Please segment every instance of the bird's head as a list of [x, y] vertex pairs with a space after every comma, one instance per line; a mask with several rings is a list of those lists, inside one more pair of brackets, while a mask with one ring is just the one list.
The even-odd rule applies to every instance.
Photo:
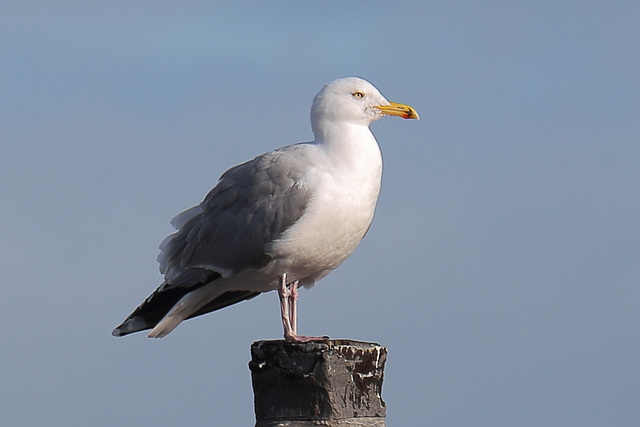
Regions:
[[322, 127], [327, 122], [337, 122], [344, 121], [367, 126], [385, 115], [398, 116], [407, 119], [419, 119], [418, 113], [411, 106], [390, 102], [368, 81], [355, 77], [340, 78], [325, 85], [314, 98], [311, 109], [311, 120], [314, 133]]

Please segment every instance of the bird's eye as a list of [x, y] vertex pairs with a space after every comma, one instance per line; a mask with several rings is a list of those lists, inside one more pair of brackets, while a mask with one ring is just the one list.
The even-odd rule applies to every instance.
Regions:
[[355, 91], [357, 92], [353, 92], [352, 95], [355, 99], [360, 99], [364, 97], [364, 93], [359, 91]]

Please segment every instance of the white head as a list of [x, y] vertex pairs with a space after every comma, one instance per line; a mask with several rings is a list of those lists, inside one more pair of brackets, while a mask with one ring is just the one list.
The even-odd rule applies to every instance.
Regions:
[[339, 79], [325, 85], [315, 97], [311, 107], [311, 121], [314, 134], [321, 130], [328, 123], [347, 122], [367, 126], [385, 115], [396, 115], [405, 118], [413, 118], [418, 119], [418, 114], [414, 109], [406, 105], [388, 102], [373, 85], [367, 81], [356, 77], [348, 77]]

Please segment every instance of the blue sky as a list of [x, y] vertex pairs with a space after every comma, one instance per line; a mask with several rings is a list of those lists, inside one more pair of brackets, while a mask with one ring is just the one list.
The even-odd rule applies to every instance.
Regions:
[[282, 336], [276, 294], [272, 293], [184, 324], [164, 340], [148, 340], [142, 334], [116, 339], [109, 332], [162, 281], [155, 259], [159, 242], [172, 231], [168, 221], [179, 212], [199, 202], [227, 168], [276, 147], [312, 138], [308, 117], [311, 99], [324, 83], [353, 74], [370, 80], [389, 100], [411, 104], [422, 115], [420, 123], [388, 118], [372, 125], [386, 161], [383, 188], [373, 226], [358, 250], [344, 265], [301, 296], [301, 332], [379, 342], [390, 349], [382, 395], [388, 404], [388, 425], [492, 426], [533, 425], [626, 426], [638, 421], [640, 326], [640, 78], [640, 6], [635, 2], [294, 2], [227, 4], [111, 1], [99, 3], [67, 1], [52, 3], [25, 2], [2, 6], [0, 17], [0, 265], [2, 272], [0, 425], [252, 425], [254, 421], [248, 361], [251, 341]]

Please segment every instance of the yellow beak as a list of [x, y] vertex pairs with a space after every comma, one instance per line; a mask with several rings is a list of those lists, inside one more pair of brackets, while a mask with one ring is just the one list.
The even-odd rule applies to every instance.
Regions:
[[414, 119], [419, 120], [419, 116], [416, 110], [410, 106], [403, 104], [395, 103], [391, 101], [389, 105], [383, 105], [375, 106], [375, 108], [379, 109], [383, 114], [388, 115], [397, 116], [401, 117], [405, 119]]

